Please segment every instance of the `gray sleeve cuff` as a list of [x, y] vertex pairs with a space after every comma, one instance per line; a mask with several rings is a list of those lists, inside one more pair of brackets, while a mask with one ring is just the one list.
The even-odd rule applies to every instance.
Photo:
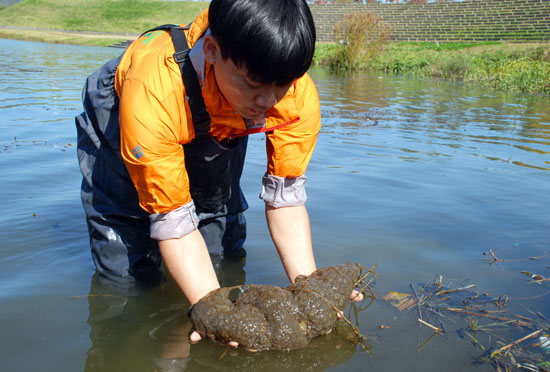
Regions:
[[177, 239], [189, 233], [198, 228], [199, 221], [193, 201], [191, 201], [181, 207], [167, 213], [153, 214], [149, 215], [150, 223], [150, 235], [152, 239], [158, 240]]
[[307, 178], [305, 175], [295, 178], [286, 178], [265, 174], [262, 180], [262, 190], [259, 197], [266, 203], [271, 206], [277, 208], [282, 207], [297, 206], [304, 205], [307, 199], [305, 188], [305, 183]]

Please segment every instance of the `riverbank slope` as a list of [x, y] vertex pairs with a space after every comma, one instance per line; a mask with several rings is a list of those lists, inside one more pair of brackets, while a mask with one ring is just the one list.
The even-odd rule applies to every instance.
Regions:
[[[186, 1], [177, 2], [165, 1], [123, 0], [112, 1], [96, 0], [25, 0], [0, 10], [0, 37], [44, 42], [107, 46], [134, 39], [145, 30], [166, 23], [188, 24], [210, 3]], [[391, 73], [406, 73], [490, 86], [496, 89], [536, 94], [550, 95], [550, 43], [529, 43], [515, 44], [498, 42], [484, 43], [454, 43], [402, 42], [389, 43], [372, 58], [366, 59], [359, 65], [359, 69], [381, 71]], [[336, 44], [318, 43], [314, 62], [318, 65], [330, 65], [335, 52], [340, 46]]]

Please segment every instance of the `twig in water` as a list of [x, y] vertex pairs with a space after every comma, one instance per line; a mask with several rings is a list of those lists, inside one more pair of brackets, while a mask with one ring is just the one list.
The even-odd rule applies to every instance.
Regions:
[[482, 350], [485, 351], [485, 347], [473, 336], [466, 332], [463, 333], [470, 338], [473, 343], [479, 345]]
[[218, 360], [222, 360], [225, 356], [230, 348], [232, 347], [230, 346], [226, 346], [226, 348], [222, 354], [218, 359]]
[[378, 274], [374, 273], [372, 278], [358, 291], [361, 293], [365, 293], [365, 289], [367, 289], [370, 291], [371, 295], [371, 297], [375, 298], [376, 297], [374, 293], [370, 287], [370, 285], [375, 278], [376, 278], [377, 275]]
[[[442, 288], [442, 275], [439, 275], [439, 281], [437, 283], [438, 285], [434, 292], [436, 292]], [[433, 283], [436, 284], [436, 282]]]
[[516, 320], [514, 320], [509, 318], [493, 316], [485, 314], [473, 312], [458, 308], [452, 308], [448, 307], [450, 308], [443, 308], [440, 310], [445, 310], [449, 311], [462, 313], [470, 315], [488, 318], [512, 323], [513, 324], [524, 327], [529, 327], [533, 326], [529, 323], [524, 321]]
[[547, 291], [539, 295], [531, 297], [518, 298], [514, 297], [511, 299], [516, 300], [530, 300], [535, 299], [546, 296], [546, 295], [550, 294], [550, 291]]
[[[502, 262], [505, 260], [497, 258], [494, 253], [492, 249], [489, 252], [492, 258], [492, 261], [489, 259], [485, 259], [491, 261], [489, 264], [490, 265], [491, 265], [496, 262]], [[483, 251], [483, 255], [486, 255], [485, 251], [484, 253]]]
[[[375, 278], [376, 278], [377, 274], [376, 272], [373, 273], [374, 269], [378, 266], [375, 264], [368, 270], [366, 270], [363, 266], [359, 265], [361, 269], [366, 271], [366, 273], [361, 277], [357, 281], [354, 285], [354, 287], [358, 287], [359, 284], [363, 284], [363, 287], [358, 291], [361, 293], [365, 293], [365, 289], [367, 289], [370, 291], [372, 298], [376, 297], [374, 293], [370, 287], [370, 285]], [[364, 281], [372, 272], [373, 276], [365, 285]]]
[[424, 325], [430, 328], [435, 331], [443, 334], [443, 330], [439, 328], [434, 326], [427, 322], [419, 318], [418, 321], [419, 322]]
[[418, 311], [420, 320], [422, 320], [423, 319], [421, 310], [420, 301], [420, 300], [411, 282], [410, 286], [412, 290], [416, 300], [417, 309]]
[[454, 323], [456, 323], [456, 321], [449, 317], [429, 307], [425, 307], [426, 310], [430, 311], [440, 317], [442, 317]]
[[493, 358], [495, 355], [507, 350], [516, 345], [530, 338], [534, 337], [538, 335], [544, 331], [544, 329], [540, 329], [536, 331], [529, 334], [505, 346], [504, 346], [497, 350], [492, 353], [491, 352], [490, 358]]
[[472, 284], [464, 287], [453, 289], [442, 290], [435, 293], [437, 295], [441, 295], [455, 292], [472, 288], [477, 286], [474, 284]]
[[75, 296], [71, 296], [70, 299], [77, 299], [95, 297], [110, 297], [114, 298], [125, 299], [125, 297], [116, 295], [104, 294], [88, 294], [90, 295]]
[[358, 284], [362, 283], [374, 270], [377, 266], [377, 264], [375, 264], [368, 270], [366, 270], [363, 266], [359, 265], [360, 268], [367, 271], [366, 272], [363, 276], [358, 279], [354, 286], [358, 286]]
[[421, 351], [427, 344], [433, 340], [435, 336], [439, 334], [440, 333], [436, 331], [428, 338], [429, 339], [417, 349], [417, 351]]

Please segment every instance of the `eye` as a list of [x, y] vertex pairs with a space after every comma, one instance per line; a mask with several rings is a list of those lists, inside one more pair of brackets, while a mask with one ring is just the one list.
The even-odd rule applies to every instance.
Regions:
[[250, 79], [246, 76], [243, 76], [243, 80], [244, 82], [249, 88], [254, 89], [258, 89], [262, 87], [264, 85]]
[[247, 80], [245, 80], [247, 85], [249, 85], [247, 86], [253, 89], [258, 89], [262, 87], [262, 84], [254, 83], [251, 82]]

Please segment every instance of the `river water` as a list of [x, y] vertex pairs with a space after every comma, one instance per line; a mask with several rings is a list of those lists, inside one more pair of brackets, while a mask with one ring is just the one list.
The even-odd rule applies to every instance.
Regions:
[[[367, 352], [347, 341], [342, 332], [315, 340], [309, 348], [287, 353], [272, 352], [253, 354], [204, 342], [190, 346], [185, 339], [190, 326], [186, 316], [187, 304], [171, 280], [153, 288], [125, 288], [96, 277], [90, 255], [85, 220], [79, 197], [80, 175], [77, 162], [74, 116], [81, 111], [80, 92], [86, 76], [121, 50], [0, 40], [0, 140], [1, 202], [5, 211], [0, 216], [0, 369], [7, 371], [57, 370], [64, 371], [298, 370], [405, 370], [490, 371], [495, 369], [481, 358], [484, 350], [470, 338], [475, 336], [484, 348], [499, 347], [547, 325], [541, 316], [550, 319], [549, 281], [533, 282], [522, 270], [550, 278], [550, 192], [550, 98], [510, 94], [421, 78], [373, 74], [335, 75], [318, 68], [310, 72], [318, 87], [322, 103], [323, 127], [308, 171], [308, 206], [318, 267], [355, 261], [368, 268], [377, 263], [377, 276], [371, 287], [376, 297], [346, 313], [366, 338]], [[468, 295], [489, 293], [488, 299], [509, 299], [500, 316], [520, 315], [537, 320], [538, 324], [527, 328], [509, 326], [475, 335], [466, 327], [477, 318], [481, 326], [492, 321], [446, 311], [441, 317], [424, 310], [424, 318], [440, 326], [440, 318], [447, 332], [430, 339], [431, 329], [417, 326], [418, 308], [400, 311], [382, 298], [391, 291], [412, 294], [411, 286], [420, 292], [422, 285], [438, 281], [441, 275], [444, 288], [457, 288], [474, 284]], [[250, 204], [246, 264], [228, 263], [218, 270], [225, 286], [241, 282], [287, 286], [287, 280], [266, 229], [262, 202], [257, 198], [266, 163], [263, 136], [251, 136], [242, 185]], [[491, 264], [491, 250], [500, 261]]]

